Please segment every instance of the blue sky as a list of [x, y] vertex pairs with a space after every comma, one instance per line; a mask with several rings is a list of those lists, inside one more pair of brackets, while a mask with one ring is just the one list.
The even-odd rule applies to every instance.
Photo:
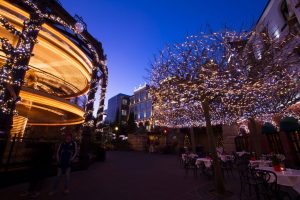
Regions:
[[109, 82], [106, 103], [109, 98], [119, 93], [132, 94], [134, 87], [144, 83], [147, 73], [145, 69], [149, 67], [154, 55], [168, 43], [179, 42], [183, 40], [187, 34], [194, 34], [203, 30], [207, 24], [216, 31], [226, 26], [239, 30], [243, 27], [249, 27], [256, 23], [264, 8], [268, 0], [60, 0], [64, 8], [73, 16], [77, 14], [82, 17], [87, 24], [88, 31], [97, 39], [102, 42], [104, 50], [107, 55], [107, 61], [109, 72]]

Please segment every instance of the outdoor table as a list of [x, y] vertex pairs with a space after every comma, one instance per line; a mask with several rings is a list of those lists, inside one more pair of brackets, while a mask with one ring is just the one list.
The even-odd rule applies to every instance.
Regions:
[[190, 153], [192, 154], [182, 154], [181, 156], [183, 161], [184, 159], [184, 162], [187, 158], [188, 157], [194, 159], [192, 158], [196, 158], [199, 156], [196, 154]]
[[196, 159], [195, 165], [199, 168], [201, 163], [202, 162], [203, 162], [206, 168], [210, 168], [212, 164], [212, 159], [206, 158], [200, 158]]
[[251, 160], [249, 161], [250, 163], [248, 164], [252, 167], [258, 166], [259, 167], [269, 167], [271, 165], [272, 161], [268, 160]]
[[251, 153], [244, 151], [240, 151], [242, 152], [236, 152], [236, 154], [240, 157], [246, 154], [250, 154]]
[[192, 154], [187, 155], [191, 158], [197, 158], [199, 156], [196, 154], [190, 153]]
[[181, 157], [183, 161], [185, 161], [187, 157], [187, 154], [182, 154]]
[[284, 171], [278, 172], [273, 169], [273, 167], [259, 167], [255, 169], [259, 169], [264, 170], [275, 172], [277, 176], [277, 183], [280, 185], [291, 187], [297, 192], [300, 194], [300, 170], [290, 169], [286, 169], [286, 171]]
[[219, 158], [223, 161], [225, 162], [229, 160], [234, 160], [234, 156], [232, 155], [219, 155]]

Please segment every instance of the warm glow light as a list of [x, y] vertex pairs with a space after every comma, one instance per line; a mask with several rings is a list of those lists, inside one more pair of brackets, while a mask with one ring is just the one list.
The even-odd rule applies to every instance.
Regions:
[[[4, 37], [0, 37], [0, 42], [2, 45], [2, 51], [1, 56], [6, 59], [1, 69], [0, 80], [0, 96], [1, 112], [7, 114], [16, 114], [15, 106], [17, 98], [10, 86], [15, 86], [17, 90], [24, 85], [24, 75], [30, 68], [39, 71], [39, 75], [35, 80], [35, 75], [31, 74], [33, 79], [26, 79], [28, 84], [33, 82], [32, 86], [35, 90], [23, 88], [19, 95], [24, 99], [29, 101], [33, 108], [41, 109], [61, 116], [63, 123], [67, 120], [63, 118], [78, 116], [78, 120], [67, 119], [69, 123], [77, 123], [84, 117], [83, 127], [86, 129], [94, 126], [93, 111], [96, 91], [99, 86], [99, 82], [101, 79], [101, 90], [99, 106], [96, 123], [99, 128], [103, 113], [108, 71], [102, 49], [98, 42], [95, 42], [85, 35], [81, 34], [82, 28], [75, 26], [64, 19], [66, 17], [49, 12], [45, 12], [38, 7], [40, 6], [29, 0], [20, 1], [31, 10], [35, 14], [30, 15], [9, 3], [4, 2], [0, 7], [4, 5], [3, 12], [0, 16], [1, 33], [4, 28]], [[88, 92], [88, 99], [86, 103], [86, 109], [85, 113], [78, 107], [65, 100], [55, 97], [57, 95], [67, 98], [79, 95]], [[51, 23], [58, 24], [64, 29], [69, 31], [77, 37], [89, 53], [83, 52], [78, 44], [50, 25]], [[39, 121], [39, 114], [34, 111], [31, 116], [34, 120]], [[52, 88], [60, 89], [66, 93], [61, 94], [58, 92], [53, 96], [55, 92]], [[41, 88], [48, 94], [37, 91]], [[15, 77], [14, 74], [20, 73], [20, 77]], [[6, 89], [10, 91], [10, 95], [6, 94]], [[56, 109], [63, 111], [67, 111], [67, 113], [56, 111]], [[23, 112], [23, 107], [20, 107], [20, 112]], [[66, 82], [67, 86], [61, 87]], [[27, 63], [30, 57], [30, 64]], [[42, 85], [44, 80], [46, 85]]]
[[[86, 93], [88, 89], [88, 82], [91, 81], [91, 70], [93, 66], [91, 60], [71, 41], [62, 34], [50, 26], [46, 24], [44, 24], [41, 31], [39, 33], [38, 40], [39, 42], [34, 49], [34, 54], [41, 53], [39, 52], [35, 52], [35, 49], [39, 49], [44, 46], [43, 52], [45, 49], [54, 53], [58, 56], [60, 56], [60, 60], [62, 60], [65, 62], [58, 65], [61, 67], [68, 65], [74, 69], [71, 71], [62, 70], [59, 72], [63, 74], [56, 74], [58, 77], [63, 76], [66, 81], [69, 82], [79, 88], [84, 89], [83, 93]], [[1, 2], [2, 6], [12, 11], [9, 12], [1, 9], [1, 15], [7, 18], [11, 21], [14, 22], [17, 29], [21, 30], [23, 26], [23, 19], [17, 16], [23, 16], [24, 18], [28, 18], [29, 14], [15, 6], [5, 1]], [[72, 75], [79, 73], [75, 70], [79, 70], [82, 74], [87, 80], [87, 81], [75, 84], [74, 79], [72, 82]], [[57, 60], [50, 57], [43, 56], [43, 61], [41, 66], [58, 67], [56, 66], [51, 66], [51, 62]], [[40, 68], [41, 62], [37, 62], [36, 58], [32, 57], [30, 64], [35, 67]], [[18, 13], [18, 15], [10, 14], [13, 12]], [[52, 71], [57, 73], [57, 70], [52, 70]], [[81, 84], [85, 82], [85, 86]]]
[[49, 95], [48, 96], [37, 91], [31, 90], [32, 89], [23, 88], [20, 93], [21, 98], [27, 100], [32, 101], [32, 102], [44, 105], [49, 106], [69, 112], [79, 116], [83, 118], [84, 112], [83, 110], [82, 110], [78, 107], [77, 106], [66, 101]]
[[82, 124], [84, 122], [83, 118], [82, 120], [73, 122], [70, 122], [66, 121], [68, 122], [56, 123], [28, 123], [28, 125], [37, 126], [62, 126], [73, 125]]
[[19, 104], [21, 104], [30, 108], [36, 108], [42, 110], [43, 110], [54, 113], [55, 114], [62, 116], [65, 114], [61, 112], [59, 112], [55, 110], [40, 106], [30, 104], [22, 102]]

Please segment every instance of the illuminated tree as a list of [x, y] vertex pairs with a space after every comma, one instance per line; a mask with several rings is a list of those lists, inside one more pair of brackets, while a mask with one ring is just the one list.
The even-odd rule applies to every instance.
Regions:
[[239, 34], [232, 32], [206, 34], [202, 33], [196, 36], [188, 37], [186, 41], [181, 44], [167, 46], [154, 61], [150, 75], [151, 85], [151, 92], [153, 103], [153, 111], [155, 123], [162, 126], [177, 127], [193, 127], [206, 126], [210, 147], [210, 151], [213, 155], [216, 189], [220, 193], [224, 193], [225, 189], [216, 150], [216, 139], [212, 129], [212, 124], [218, 124], [229, 123], [235, 120], [234, 112], [230, 112], [223, 100], [227, 95], [231, 86], [236, 83], [236, 79], [232, 78], [232, 74], [236, 73], [236, 68], [229, 65], [230, 61], [230, 57], [234, 52], [231, 45], [232, 41], [246, 40], [250, 34], [246, 33]]
[[260, 117], [266, 121], [270, 121], [273, 115], [281, 114], [291, 105], [299, 101], [299, 56], [295, 54], [294, 48], [300, 45], [296, 35], [284, 35], [280, 38], [272, 37], [272, 34], [267, 32], [267, 27], [260, 32], [252, 31], [250, 38], [247, 42], [235, 41], [231, 43], [232, 48], [234, 51], [231, 55], [230, 66], [236, 69], [236, 73], [232, 74], [232, 78], [237, 80], [230, 86], [228, 95], [223, 100], [230, 110], [238, 116], [242, 118], [249, 119], [252, 131], [251, 136], [253, 145], [257, 153], [261, 154], [261, 145], [259, 133], [257, 133], [255, 119]]

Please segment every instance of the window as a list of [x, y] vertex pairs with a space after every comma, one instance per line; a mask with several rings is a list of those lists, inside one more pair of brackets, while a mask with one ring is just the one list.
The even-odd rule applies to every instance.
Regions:
[[279, 154], [284, 154], [282, 145], [279, 134], [278, 132], [273, 134], [268, 134], [267, 137], [268, 142], [272, 151], [273, 152]]
[[148, 101], [147, 104], [147, 110], [151, 111], [152, 106], [151, 101]]
[[127, 116], [127, 111], [126, 110], [122, 110], [122, 112], [121, 110], [122, 116]]
[[288, 6], [286, 0], [284, 0], [281, 5], [280, 10], [283, 17], [285, 21], [287, 21], [289, 17], [289, 13]]
[[149, 119], [151, 116], [151, 111], [147, 111], [146, 115], [147, 116], [145, 117]]
[[143, 90], [141, 93], [141, 100], [142, 102], [145, 98], [145, 92]]
[[128, 103], [127, 99], [122, 99], [122, 103], [123, 105], [127, 105], [127, 101]]
[[136, 103], [139, 102], [140, 98], [140, 94], [138, 93], [136, 94], [135, 95], [135, 101]]
[[289, 133], [288, 134], [290, 142], [291, 140], [292, 148], [293, 148], [299, 162], [300, 160], [300, 133], [298, 131], [294, 131]]
[[138, 106], [136, 106], [138, 105], [134, 106], [134, 112], [137, 113], [138, 111]]

